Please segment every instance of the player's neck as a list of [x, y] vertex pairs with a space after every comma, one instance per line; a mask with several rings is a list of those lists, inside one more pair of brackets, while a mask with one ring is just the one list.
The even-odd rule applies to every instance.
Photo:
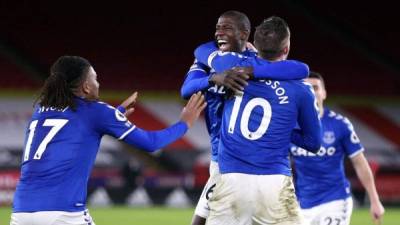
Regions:
[[324, 108], [325, 107], [321, 106], [319, 108], [319, 118], [322, 118], [324, 114]]

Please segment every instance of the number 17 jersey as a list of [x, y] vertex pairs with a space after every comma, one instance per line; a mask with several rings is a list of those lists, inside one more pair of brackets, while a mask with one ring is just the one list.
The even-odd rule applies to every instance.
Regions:
[[81, 211], [85, 210], [88, 179], [96, 158], [102, 136], [106, 134], [122, 139], [136, 127], [128, 121], [125, 116], [113, 107], [107, 104], [95, 101], [88, 101], [78, 98], [74, 98], [77, 106], [75, 111], [68, 108], [60, 110], [50, 108], [36, 107], [33, 114], [27, 130], [20, 180], [15, 193], [13, 207], [13, 212], [58, 211]]

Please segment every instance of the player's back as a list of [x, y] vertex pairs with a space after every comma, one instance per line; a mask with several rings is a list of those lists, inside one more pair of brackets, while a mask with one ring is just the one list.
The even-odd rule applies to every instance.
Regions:
[[299, 106], [303, 101], [310, 100], [303, 97], [311, 92], [310, 88], [300, 80], [285, 81], [263, 80], [261, 81], [250, 81], [243, 94], [227, 101], [225, 105], [221, 134], [221, 139], [219, 151], [219, 158], [220, 168], [222, 173], [229, 173], [234, 172], [252, 174], [280, 174], [289, 175], [291, 174], [289, 162], [288, 158], [289, 152], [288, 150], [291, 138], [291, 134], [296, 124], [298, 116]]
[[101, 111], [97, 110], [102, 108], [101, 103], [95, 102], [90, 102], [80, 99], [76, 99], [77, 105], [76, 112], [70, 108], [59, 110], [52, 108], [36, 107], [27, 129], [20, 181], [17, 188], [14, 200], [14, 212], [44, 211], [48, 210], [73, 211], [80, 211], [84, 209], [86, 198], [86, 191], [87, 181], [97, 153], [102, 134], [94, 122]]

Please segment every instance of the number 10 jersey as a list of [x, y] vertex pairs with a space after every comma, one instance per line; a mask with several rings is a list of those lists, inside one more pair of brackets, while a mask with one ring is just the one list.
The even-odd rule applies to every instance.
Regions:
[[241, 173], [261, 175], [279, 174], [291, 176], [289, 157], [290, 142], [293, 141], [293, 131], [297, 123], [301, 128], [305, 138], [309, 135], [311, 137], [320, 137], [320, 123], [318, 117], [315, 98], [310, 86], [301, 80], [282, 81], [266, 80], [249, 81], [249, 85], [245, 87], [243, 95], [235, 97], [226, 101], [224, 111], [221, 132], [221, 138], [218, 153], [218, 159], [221, 173]]

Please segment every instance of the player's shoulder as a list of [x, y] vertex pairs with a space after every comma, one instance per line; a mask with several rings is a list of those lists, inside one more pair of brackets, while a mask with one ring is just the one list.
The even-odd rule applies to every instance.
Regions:
[[244, 52], [240, 53], [236, 52], [227, 52], [219, 51], [215, 51], [215, 52], [210, 55], [214, 55], [213, 54], [220, 56], [233, 56], [235, 57], [247, 59], [248, 58], [253, 58], [253, 57], [248, 55], [250, 55], [250, 52]]
[[332, 123], [349, 128], [349, 129], [353, 130], [353, 126], [351, 122], [347, 117], [328, 108], [324, 108], [324, 119]]
[[96, 109], [105, 110], [115, 110], [116, 108], [108, 103], [101, 101], [90, 101], [89, 104], [89, 106]]
[[82, 111], [94, 111], [98, 113], [105, 111], [115, 110], [115, 107], [105, 102], [97, 100], [91, 100], [79, 99], [78, 102], [78, 106], [81, 112]]
[[298, 79], [296, 80], [292, 80], [284, 81], [286, 84], [291, 86], [293, 90], [294, 90], [299, 93], [306, 95], [314, 96], [314, 92], [312, 87], [311, 84], [302, 79]]

